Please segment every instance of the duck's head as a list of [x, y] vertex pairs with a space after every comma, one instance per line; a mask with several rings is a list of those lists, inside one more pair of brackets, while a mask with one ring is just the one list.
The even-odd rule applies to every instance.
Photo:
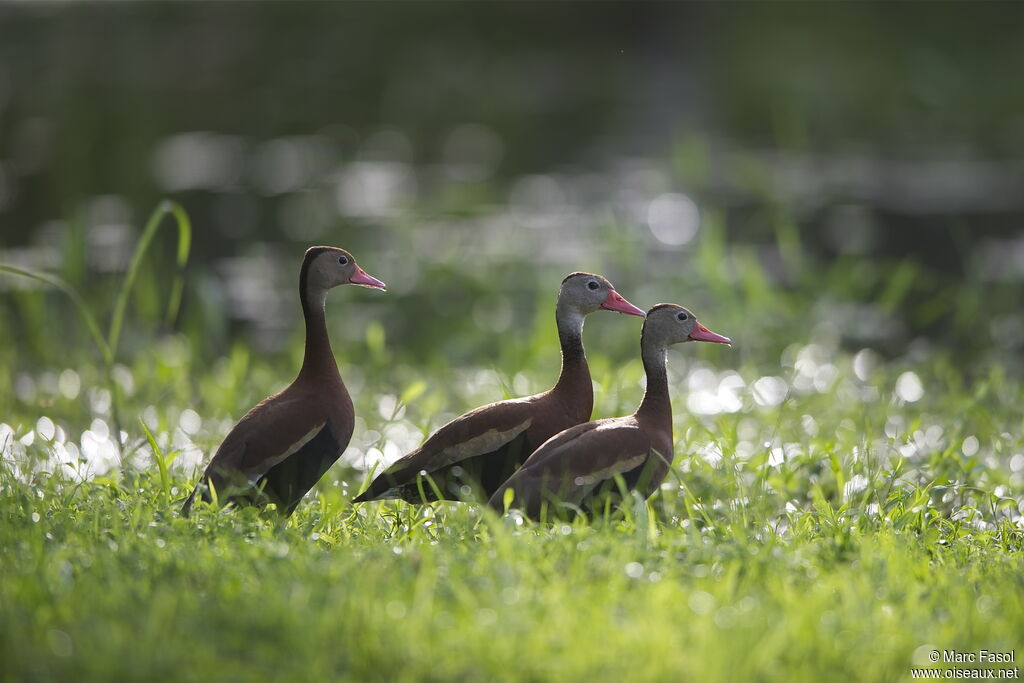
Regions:
[[647, 313], [643, 328], [642, 336], [645, 342], [657, 346], [666, 347], [672, 344], [691, 341], [699, 341], [731, 345], [731, 340], [727, 337], [712, 332], [702, 325], [689, 310], [676, 304], [662, 303], [651, 308]]
[[582, 272], [569, 274], [562, 282], [558, 297], [558, 308], [570, 310], [582, 316], [603, 309], [644, 317], [644, 311], [630, 303], [616, 291], [607, 279], [599, 275]]
[[386, 290], [385, 283], [371, 276], [358, 266], [353, 256], [344, 249], [325, 246], [314, 246], [306, 251], [302, 267], [301, 280], [309, 292], [324, 292], [341, 284], [354, 284], [377, 289]]

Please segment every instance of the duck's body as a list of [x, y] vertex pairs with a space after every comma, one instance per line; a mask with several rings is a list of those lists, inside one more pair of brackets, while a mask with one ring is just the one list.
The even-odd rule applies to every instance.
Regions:
[[543, 444], [509, 480], [496, 490], [489, 504], [500, 512], [504, 507], [505, 490], [511, 488], [515, 494], [512, 505], [534, 518], [542, 517], [544, 506], [558, 505], [587, 510], [601, 492], [619, 494], [614, 480], [620, 475], [627, 490], [638, 490], [645, 497], [651, 495], [666, 477], [672, 456], [672, 434], [645, 424], [635, 415], [588, 422], [563, 431]]
[[556, 310], [563, 365], [558, 381], [551, 390], [530, 397], [501, 401], [478, 408], [451, 421], [428, 438], [420, 448], [404, 456], [377, 477], [353, 502], [387, 499], [401, 499], [411, 502], [425, 502], [439, 499], [486, 501], [502, 482], [518, 469], [534, 449], [555, 434], [589, 419], [593, 406], [593, 389], [582, 341], [583, 320], [586, 315], [601, 308], [643, 316], [643, 312], [621, 297], [603, 277], [586, 273], [573, 273], [563, 281]]
[[211, 502], [215, 491], [218, 501], [259, 504], [273, 501], [283, 515], [290, 515], [306, 493], [310, 490], [347, 447], [353, 432], [354, 412], [352, 401], [337, 368], [328, 336], [324, 308], [327, 291], [336, 285], [349, 283], [384, 289], [384, 284], [362, 271], [348, 252], [330, 247], [313, 247], [307, 251], [300, 274], [300, 293], [306, 328], [306, 341], [303, 365], [296, 379], [284, 390], [264, 400], [252, 409], [234, 426], [216, 452], [198, 485], [183, 506], [182, 513], [188, 515], [197, 494]]
[[[252, 409], [238, 422], [217, 450], [202, 479], [208, 489], [202, 491], [203, 500], [212, 500], [208, 487], [212, 484], [220, 500], [247, 503], [274, 502], [283, 514], [290, 515], [302, 498], [340, 456], [351, 439], [354, 423], [354, 412], [351, 399], [339, 375], [335, 372], [337, 382], [308, 383], [296, 381], [279, 393], [267, 398]], [[186, 503], [189, 507], [200, 486]]]
[[542, 444], [512, 476], [495, 491], [488, 503], [497, 510], [504, 510], [506, 490], [513, 491], [512, 506], [535, 518], [591, 509], [608, 495], [616, 499], [621, 494], [618, 476], [625, 490], [636, 490], [646, 498], [655, 492], [667, 475], [673, 458], [672, 414], [666, 373], [666, 351], [669, 344], [690, 340], [730, 343], [728, 339], [709, 331], [698, 323], [687, 310], [672, 304], [661, 304], [649, 310], [641, 340], [642, 356], [647, 377], [647, 386], [642, 403], [633, 415], [587, 422], [563, 431]]
[[[434, 433], [421, 447], [405, 456], [374, 480], [369, 488], [352, 502], [397, 498], [412, 502], [424, 502], [442, 499], [460, 500], [485, 499], [523, 463], [535, 447], [566, 427], [582, 422], [590, 417], [593, 402], [592, 389], [589, 396], [577, 396], [579, 402], [567, 401], [562, 393], [551, 391], [528, 397], [497, 402], [480, 407], [453, 420]], [[425, 471], [430, 478], [416, 476]]]

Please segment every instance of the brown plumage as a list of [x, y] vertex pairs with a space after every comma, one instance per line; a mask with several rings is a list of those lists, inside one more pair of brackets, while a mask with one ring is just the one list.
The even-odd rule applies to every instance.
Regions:
[[424, 502], [438, 499], [465, 500], [476, 498], [486, 500], [501, 483], [518, 468], [534, 448], [558, 432], [589, 419], [593, 405], [592, 385], [581, 336], [585, 316], [601, 308], [641, 316], [643, 312], [620, 296], [604, 277], [588, 273], [573, 273], [563, 280], [556, 306], [556, 318], [562, 354], [562, 368], [557, 382], [551, 390], [530, 397], [501, 401], [478, 408], [455, 419], [438, 430], [418, 449], [401, 458], [377, 477], [353, 502], [397, 498], [412, 502]]
[[264, 400], [248, 412], [231, 430], [213, 457], [201, 480], [184, 504], [182, 514], [188, 516], [197, 493], [206, 501], [212, 500], [211, 485], [220, 502], [261, 504], [273, 501], [284, 516], [290, 515], [301, 500], [347, 447], [353, 431], [354, 413], [351, 399], [339, 373], [331, 348], [325, 320], [325, 300], [329, 289], [342, 284], [355, 284], [385, 290], [384, 283], [365, 273], [347, 251], [332, 247], [313, 247], [306, 252], [300, 272], [299, 290], [306, 328], [306, 338], [303, 364], [296, 379], [284, 390]]
[[636, 489], [646, 498], [656, 491], [667, 474], [673, 457], [672, 414], [666, 374], [666, 354], [668, 345], [688, 341], [701, 341], [730, 344], [730, 340], [705, 329], [688, 310], [674, 304], [660, 304], [649, 310], [641, 334], [641, 353], [647, 377], [647, 385], [643, 401], [633, 415], [587, 422], [563, 431], [545, 442], [531, 454], [523, 466], [495, 491], [488, 504], [493, 508], [502, 512], [507, 489], [514, 493], [512, 507], [521, 509], [530, 517], [561, 516], [591, 509], [606, 497], [616, 498], [621, 494], [615, 478], [620, 475], [627, 490]]

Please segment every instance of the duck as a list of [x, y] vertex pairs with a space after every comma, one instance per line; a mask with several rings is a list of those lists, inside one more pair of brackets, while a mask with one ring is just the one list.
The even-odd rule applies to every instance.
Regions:
[[354, 503], [399, 498], [411, 503], [425, 503], [440, 499], [484, 502], [522, 463], [537, 446], [563, 430], [590, 419], [593, 406], [593, 388], [582, 339], [584, 320], [590, 313], [605, 310], [643, 317], [644, 312], [621, 296], [604, 276], [585, 272], [573, 272], [562, 280], [555, 307], [555, 316], [561, 350], [561, 371], [553, 388], [540, 394], [491, 403], [461, 415], [437, 430], [417, 449], [400, 458], [376, 477], [364, 491], [353, 499]]
[[220, 444], [200, 480], [183, 505], [181, 514], [188, 516], [198, 495], [203, 500], [262, 506], [273, 502], [284, 517], [291, 516], [301, 500], [345, 450], [352, 436], [355, 416], [352, 399], [341, 377], [332, 350], [325, 319], [325, 302], [329, 290], [345, 283], [386, 291], [385, 283], [366, 273], [347, 250], [328, 246], [314, 246], [305, 252], [299, 275], [299, 296], [305, 323], [305, 346], [302, 366], [293, 382], [280, 392], [263, 400], [243, 416]]
[[495, 490], [488, 502], [491, 508], [503, 514], [507, 507], [518, 509], [531, 518], [566, 517], [601, 508], [605, 498], [615, 499], [623, 494], [620, 483], [628, 490], [637, 490], [645, 499], [658, 489], [668, 473], [673, 457], [672, 410], [667, 378], [667, 349], [672, 344], [696, 341], [731, 345], [731, 340], [704, 327], [689, 310], [676, 304], [664, 303], [652, 307], [647, 313], [641, 332], [641, 354], [647, 382], [642, 402], [632, 415], [591, 421], [574, 426], [548, 439], [534, 451], [520, 468]]

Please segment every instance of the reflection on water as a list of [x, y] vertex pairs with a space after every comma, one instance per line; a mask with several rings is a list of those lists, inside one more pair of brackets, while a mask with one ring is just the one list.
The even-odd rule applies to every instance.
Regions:
[[163, 190], [170, 192], [190, 190], [229, 191], [240, 187], [243, 179], [242, 173], [245, 162], [245, 142], [242, 137], [209, 132], [183, 132], [169, 137], [159, 142], [153, 152], [152, 172], [156, 181]]
[[[200, 233], [195, 260], [218, 275], [203, 282], [206, 305], [221, 305], [224, 318], [244, 321], [259, 349], [281, 349], [297, 319], [293, 287], [295, 254], [311, 242], [357, 244], [402, 264], [393, 291], [410, 292], [423, 268], [512, 262], [577, 264], [617, 255], [619, 247], [602, 232], [612, 218], [615, 238], [651, 263], [668, 263], [677, 275], [700, 246], [708, 215], [724, 209], [740, 216], [768, 200], [807, 225], [822, 223], [821, 238], [804, 231], [803, 250], [821, 246], [864, 257], [888, 249], [887, 233], [880, 228], [880, 211], [933, 215], [972, 212], [1024, 212], [1024, 194], [1012, 190], [1024, 184], [1024, 161], [979, 161], [949, 153], [947, 160], [889, 160], [870, 157], [813, 156], [806, 152], [741, 150], [722, 140], [705, 162], [717, 171], [697, 181], [674, 171], [670, 159], [612, 155], [600, 162], [508, 177], [499, 172], [511, 144], [498, 129], [475, 120], [447, 128], [436, 155], [423, 155], [411, 135], [398, 126], [374, 128], [343, 143], [326, 130], [266, 139], [206, 130], [175, 132], [155, 142], [148, 167], [157, 186], [166, 193], [195, 193], [194, 220]], [[88, 267], [98, 274], [125, 270], [140, 221], [127, 194], [100, 194], [82, 201]], [[866, 344], [896, 344], [921, 328], [903, 308], [838, 295], [821, 297], [812, 316], [835, 326], [844, 338]], [[1024, 278], [1024, 238], [974, 238], [969, 230], [960, 237], [969, 248], [960, 260], [981, 280], [1012, 284]], [[30, 246], [0, 249], [0, 260], [44, 270], [60, 270], [72, 232], [70, 225], [51, 220], [31, 230]], [[771, 221], [761, 220], [757, 248], [766, 286], [788, 286], [796, 273], [785, 246], [763, 242]], [[1011, 350], [1024, 344], [1024, 318], [1010, 311], [994, 311], [988, 326], [997, 345]], [[801, 391], [813, 383], [823, 392], [834, 379], [835, 369], [808, 357], [792, 383]], [[480, 326], [500, 333], [512, 323], [497, 306], [493, 319], [474, 309]], [[769, 379], [759, 385], [762, 400], [777, 406], [779, 385]], [[725, 252], [722, 267], [741, 280], [743, 264]], [[38, 287], [29, 281], [0, 276], [0, 289]], [[696, 412], [715, 409], [707, 391], [691, 401]], [[748, 181], [750, 173], [772, 180], [770, 189]], [[714, 401], [735, 405], [726, 386]], [[746, 227], [727, 230], [742, 243]]]

